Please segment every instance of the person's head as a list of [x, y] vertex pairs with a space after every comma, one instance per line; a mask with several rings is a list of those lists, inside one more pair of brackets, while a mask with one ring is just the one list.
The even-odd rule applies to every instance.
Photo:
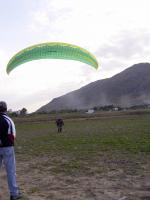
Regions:
[[7, 110], [7, 106], [6, 102], [2, 101], [0, 101], [0, 112], [6, 112]]

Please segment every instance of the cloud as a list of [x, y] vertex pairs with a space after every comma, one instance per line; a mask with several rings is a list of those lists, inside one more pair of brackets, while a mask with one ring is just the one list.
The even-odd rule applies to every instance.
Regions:
[[[31, 17], [30, 22], [28, 26], [29, 29], [34, 32], [42, 32], [47, 31], [44, 33], [51, 33], [53, 34], [57, 31], [54, 29], [58, 29], [59, 31], [59, 27], [57, 27], [58, 24], [60, 19], [63, 20], [65, 19], [70, 11], [70, 9], [66, 7], [67, 3], [63, 4], [66, 6], [63, 6], [62, 2], [58, 4], [58, 2], [56, 1], [49, 1], [45, 0], [45, 1], [40, 2], [37, 7], [36, 10], [31, 11], [30, 15]], [[53, 29], [53, 33], [51, 32]], [[65, 2], [67, 1], [62, 1]]]
[[146, 52], [150, 50], [149, 43], [150, 45], [150, 34], [141, 30], [139, 30], [135, 32], [131, 31], [123, 31], [118, 34], [112, 38], [111, 37], [111, 41], [109, 41], [105, 44], [104, 44], [98, 49], [97, 53], [105, 58], [114, 58], [127, 60], [125, 59], [131, 59], [135, 57], [138, 57], [142, 55]]
[[132, 30], [122, 30], [118, 32], [112, 36], [106, 41], [103, 42], [100, 46], [95, 53], [98, 58], [99, 58], [100, 62], [100, 70], [99, 75], [97, 78], [99, 77], [99, 79], [110, 77], [137, 63], [146, 62], [150, 62], [150, 53], [149, 55], [150, 49], [150, 30], [143, 28], [145, 29], [138, 28], [140, 29]]

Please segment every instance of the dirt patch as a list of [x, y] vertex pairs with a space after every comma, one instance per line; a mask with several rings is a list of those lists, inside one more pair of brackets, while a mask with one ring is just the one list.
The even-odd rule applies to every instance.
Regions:
[[[23, 159], [20, 154], [17, 158], [17, 174], [19, 185], [20, 187], [30, 200], [91, 200], [150, 200], [150, 161], [149, 156], [145, 156], [145, 157], [141, 155], [133, 158], [119, 156], [105, 155], [98, 157], [91, 162], [84, 160], [80, 161], [80, 165], [74, 165], [72, 163], [72, 169], [65, 170], [63, 167], [67, 167], [72, 160], [68, 157], [69, 158], [57, 156], [59, 157], [43, 156], [42, 157]], [[9, 200], [9, 195], [7, 187], [6, 176], [4, 168], [2, 168], [0, 175], [0, 199], [5, 200]]]

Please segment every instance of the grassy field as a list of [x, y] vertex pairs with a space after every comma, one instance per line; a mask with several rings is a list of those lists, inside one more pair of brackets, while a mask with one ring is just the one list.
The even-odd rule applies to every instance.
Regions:
[[65, 123], [64, 129], [62, 134], [57, 134], [57, 130], [55, 125], [55, 121], [48, 118], [44, 120], [40, 119], [37, 121], [32, 121], [31, 119], [25, 120], [27, 118], [22, 118], [22, 121], [16, 121], [16, 125], [18, 138], [18, 146], [20, 146], [25, 154], [30, 154], [35, 155], [51, 153], [52, 154], [60, 153], [67, 154], [72, 154], [75, 156], [91, 156], [92, 153], [96, 155], [103, 151], [114, 151], [136, 153], [144, 152], [145, 153], [150, 153], [150, 114], [118, 116], [106, 117], [95, 117], [95, 116], [87, 118], [77, 118], [73, 119], [70, 113], [70, 118], [64, 119]]
[[130, 200], [150, 200], [150, 174], [149, 170], [150, 164], [150, 112], [135, 112], [97, 113], [93, 115], [74, 114], [62, 114], [65, 125], [62, 133], [57, 133], [55, 122], [55, 115], [38, 115], [19, 118], [14, 118], [17, 130], [16, 155], [18, 163], [18, 174], [23, 178], [20, 178], [21, 185], [33, 200], [36, 199], [43, 200], [47, 199], [58, 200], [81, 200], [85, 199], [90, 200], [101, 200], [114, 199], [118, 200], [122, 198]]
[[136, 157], [138, 154], [149, 155], [150, 151], [150, 115], [145, 114], [139, 115], [119, 115], [108, 117], [103, 117], [104, 115], [97, 117], [93, 116], [80, 118], [75, 117], [70, 114], [70, 117], [65, 115], [62, 117], [66, 118], [63, 133], [59, 134], [57, 133], [57, 129], [54, 120], [48, 117], [35, 121], [32, 118], [28, 120], [22, 119], [22, 123], [16, 121], [16, 125], [18, 134], [17, 140], [16, 150], [18, 153], [25, 154], [25, 157], [32, 156], [42, 156], [49, 155], [53, 157], [58, 156], [69, 157], [69, 164], [64, 165], [60, 160], [57, 164], [57, 170], [62, 172], [62, 163], [63, 165], [63, 171], [68, 172], [75, 170], [79, 170], [85, 169], [85, 165], [92, 163], [97, 160], [97, 157], [104, 155], [114, 156], [118, 155], [121, 156], [127, 155], [128, 159], [130, 156], [133, 163], [133, 157]]

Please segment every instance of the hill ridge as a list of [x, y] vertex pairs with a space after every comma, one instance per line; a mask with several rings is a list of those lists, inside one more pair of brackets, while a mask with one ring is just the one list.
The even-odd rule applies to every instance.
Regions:
[[59, 97], [53, 99], [52, 101], [38, 109], [37, 112], [49, 112], [53, 110], [76, 109], [88, 109], [96, 106], [115, 105], [123, 107], [126, 106], [138, 105], [145, 104], [150, 102], [150, 63], [140, 63], [134, 65], [115, 75], [109, 78], [95, 81], [84, 86], [74, 91], [68, 93]]

